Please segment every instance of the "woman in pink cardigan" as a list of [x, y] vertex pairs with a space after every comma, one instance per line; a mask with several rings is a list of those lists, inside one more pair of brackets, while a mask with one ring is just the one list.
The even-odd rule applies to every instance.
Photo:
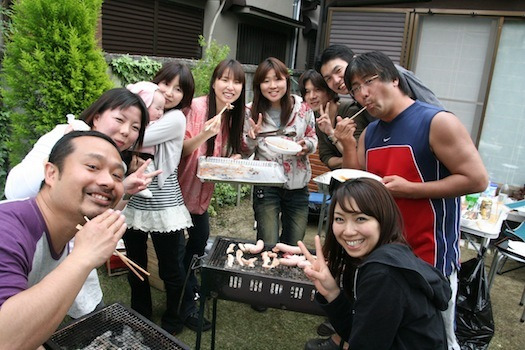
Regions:
[[[189, 268], [193, 255], [202, 256], [209, 236], [209, 218], [207, 210], [214, 190], [214, 182], [201, 182], [196, 176], [199, 156], [230, 157], [240, 158], [242, 143], [242, 134], [244, 125], [245, 103], [245, 74], [241, 64], [237, 60], [227, 59], [219, 63], [213, 72], [210, 82], [209, 94], [193, 99], [191, 108], [187, 115], [186, 131], [181, 162], [179, 166], [179, 181], [186, 206], [190, 213], [194, 226], [188, 230], [189, 236], [186, 246], [184, 261], [185, 267]], [[198, 292], [198, 282], [192, 272], [188, 282]], [[228, 104], [232, 105], [233, 109], [227, 109], [221, 114], [217, 114]]]

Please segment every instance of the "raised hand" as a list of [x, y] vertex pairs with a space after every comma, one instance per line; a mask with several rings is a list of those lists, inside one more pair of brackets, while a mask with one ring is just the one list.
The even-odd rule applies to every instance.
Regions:
[[154, 177], [163, 172], [160, 170], [156, 170], [150, 173], [145, 173], [146, 168], [150, 164], [152, 160], [148, 159], [134, 172], [130, 175], [125, 178], [123, 182], [124, 186], [125, 193], [130, 194], [134, 194], [146, 188], [150, 184]]
[[127, 227], [125, 221], [125, 217], [118, 211], [108, 209], [103, 213], [83, 224], [83, 227], [76, 233], [74, 247], [71, 254], [79, 257], [80, 261], [84, 261], [90, 268], [94, 268], [103, 264], [113, 253], [119, 240], [123, 235]]
[[337, 115], [337, 123], [336, 128], [334, 134], [337, 140], [341, 141], [343, 145], [352, 144], [355, 148], [357, 144], [354, 134], [356, 129], [356, 125], [355, 121], [354, 121], [349, 118], [344, 118], [344, 119]]
[[259, 113], [258, 120], [256, 124], [251, 117], [249, 120], [250, 128], [247, 135], [252, 139], [255, 139], [261, 130], [262, 126], [263, 117], [261, 113]]
[[318, 235], [315, 236], [316, 256], [318, 258], [314, 258], [303, 243], [304, 242], [298, 241], [298, 245], [306, 258], [311, 264], [311, 266], [307, 266], [303, 269], [306, 275], [314, 284], [319, 293], [320, 293], [325, 297], [328, 302], [332, 302], [339, 294], [340, 290], [326, 263], [322, 250], [320, 239]]
[[320, 108], [320, 115], [316, 120], [316, 122], [320, 130], [327, 135], [330, 136], [334, 134], [334, 130], [330, 118], [329, 114], [330, 108], [330, 102], [327, 102], [326, 107], [325, 109], [321, 103]]
[[206, 133], [208, 138], [210, 138], [216, 135], [220, 132], [221, 128], [222, 114], [217, 114], [217, 115], [205, 122], [203, 132]]

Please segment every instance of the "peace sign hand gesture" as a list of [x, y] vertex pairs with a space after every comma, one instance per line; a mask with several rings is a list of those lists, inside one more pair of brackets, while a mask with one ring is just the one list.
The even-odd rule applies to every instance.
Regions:
[[327, 135], [330, 136], [334, 134], [334, 130], [330, 118], [329, 114], [330, 108], [330, 102], [327, 102], [325, 109], [321, 103], [320, 108], [320, 115], [317, 119], [316, 121], [320, 130]]
[[263, 117], [261, 113], [259, 113], [258, 120], [256, 124], [251, 117], [249, 120], [250, 128], [247, 135], [252, 139], [256, 139], [257, 136], [261, 130], [262, 126]]
[[328, 302], [335, 300], [340, 293], [340, 290], [326, 263], [322, 250], [320, 239], [317, 234], [315, 237], [316, 254], [317, 258], [314, 258], [303, 243], [302, 241], [298, 241], [298, 245], [306, 258], [311, 264], [311, 266], [307, 266], [303, 269], [306, 275], [314, 284], [319, 293], [323, 295]]

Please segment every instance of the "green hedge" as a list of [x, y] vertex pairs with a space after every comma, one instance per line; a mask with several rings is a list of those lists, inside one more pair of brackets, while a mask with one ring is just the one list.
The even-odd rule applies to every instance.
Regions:
[[65, 122], [65, 115], [69, 113], [78, 114], [92, 103], [105, 91], [113, 86], [107, 72], [108, 67], [104, 59], [102, 51], [98, 48], [95, 36], [102, 0], [20, 0], [13, 3], [11, 22], [13, 30], [8, 35], [3, 63], [2, 80], [2, 92], [4, 104], [11, 116], [11, 135], [7, 146], [11, 149], [10, 160], [11, 164], [16, 164], [22, 159], [39, 137], [53, 128], [55, 124]]

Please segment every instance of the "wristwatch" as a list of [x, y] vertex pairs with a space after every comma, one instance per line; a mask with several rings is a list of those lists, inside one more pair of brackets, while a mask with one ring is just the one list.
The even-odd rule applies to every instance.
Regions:
[[338, 141], [337, 138], [332, 134], [333, 135], [329, 135], [328, 138], [334, 146], [335, 145], [339, 142]]

